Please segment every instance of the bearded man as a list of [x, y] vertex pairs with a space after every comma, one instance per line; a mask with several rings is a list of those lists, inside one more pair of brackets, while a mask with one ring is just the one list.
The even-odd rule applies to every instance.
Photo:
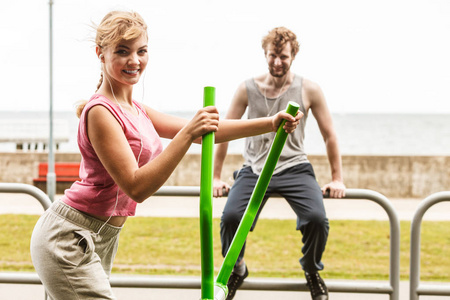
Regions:
[[[328, 191], [331, 198], [341, 198], [345, 196], [345, 186], [343, 182], [342, 165], [338, 142], [331, 115], [322, 91], [318, 84], [291, 72], [290, 68], [299, 50], [299, 44], [295, 34], [287, 28], [279, 27], [270, 31], [262, 40], [262, 44], [269, 72], [247, 80], [239, 86], [226, 115], [226, 119], [241, 119], [248, 107], [247, 118], [256, 118], [274, 115], [281, 110], [285, 109], [289, 101], [296, 101], [300, 106], [300, 110], [304, 115], [295, 131], [289, 134], [263, 200], [260, 212], [270, 195], [277, 194], [285, 198], [297, 216], [297, 229], [301, 232], [303, 246], [301, 250], [303, 254], [299, 261], [307, 282], [313, 300], [328, 300], [328, 290], [318, 272], [324, 268], [322, 257], [328, 237], [329, 225], [323, 202], [323, 195]], [[244, 156], [245, 162], [242, 168], [234, 173], [235, 181], [231, 187], [221, 179], [222, 168], [227, 153], [228, 143], [216, 145], [214, 172], [214, 197], [223, 197], [223, 189], [229, 193], [221, 220], [220, 229], [223, 257], [227, 253], [262, 169], [276, 133], [268, 134], [246, 138]], [[317, 122], [324, 140], [331, 171], [331, 182], [320, 188], [316, 179], [312, 165], [308, 160], [303, 146], [306, 121], [310, 110]], [[245, 243], [227, 284], [229, 292], [226, 300], [231, 300], [249, 273], [243, 258], [245, 250]], [[252, 231], [258, 218], [259, 212], [251, 229]]]

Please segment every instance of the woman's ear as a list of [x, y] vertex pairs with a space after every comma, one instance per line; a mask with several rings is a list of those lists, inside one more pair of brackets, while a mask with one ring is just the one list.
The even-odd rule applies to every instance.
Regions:
[[104, 54], [103, 56], [102, 51], [100, 47], [98, 45], [96, 48], [96, 53], [101, 63], [104, 63]]

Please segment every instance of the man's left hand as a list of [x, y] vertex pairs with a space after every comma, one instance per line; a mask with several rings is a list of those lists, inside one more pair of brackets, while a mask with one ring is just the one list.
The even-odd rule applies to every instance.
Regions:
[[339, 181], [333, 181], [323, 186], [322, 189], [323, 194], [324, 196], [328, 190], [329, 192], [329, 197], [332, 198], [341, 198], [345, 197], [345, 190], [346, 188], [343, 182]]

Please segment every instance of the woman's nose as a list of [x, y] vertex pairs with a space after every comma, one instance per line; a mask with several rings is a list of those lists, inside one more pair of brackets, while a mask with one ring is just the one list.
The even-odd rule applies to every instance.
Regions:
[[136, 65], [137, 63], [137, 66], [140, 62], [139, 61], [139, 56], [136, 54], [131, 54], [129, 60], [128, 64], [129, 63], [131, 65]]

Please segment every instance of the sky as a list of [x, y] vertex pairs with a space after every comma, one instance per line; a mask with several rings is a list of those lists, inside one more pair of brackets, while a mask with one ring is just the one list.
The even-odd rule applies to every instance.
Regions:
[[[112, 10], [133, 10], [141, 14], [148, 24], [149, 42], [149, 62], [145, 76], [135, 88], [135, 99], [161, 111], [192, 111], [202, 107], [204, 86], [216, 87], [216, 107], [225, 112], [237, 87], [244, 80], [267, 72], [267, 66], [261, 46], [261, 38], [274, 27], [284, 26], [295, 32], [301, 44], [300, 50], [292, 66], [292, 71], [319, 84], [333, 113], [450, 113], [450, 1], [446, 0], [314, 0], [226, 0], [170, 0], [164, 1], [142, 0], [53, 0], [53, 109], [60, 111], [72, 110], [77, 101], [91, 98], [100, 77], [100, 64], [95, 54], [94, 35], [91, 24], [98, 24], [106, 13]], [[0, 13], [0, 54], [2, 58], [2, 70], [0, 74], [2, 111], [49, 110], [50, 81], [49, 70], [49, 0], [24, 0], [20, 1], [2, 1]]]

